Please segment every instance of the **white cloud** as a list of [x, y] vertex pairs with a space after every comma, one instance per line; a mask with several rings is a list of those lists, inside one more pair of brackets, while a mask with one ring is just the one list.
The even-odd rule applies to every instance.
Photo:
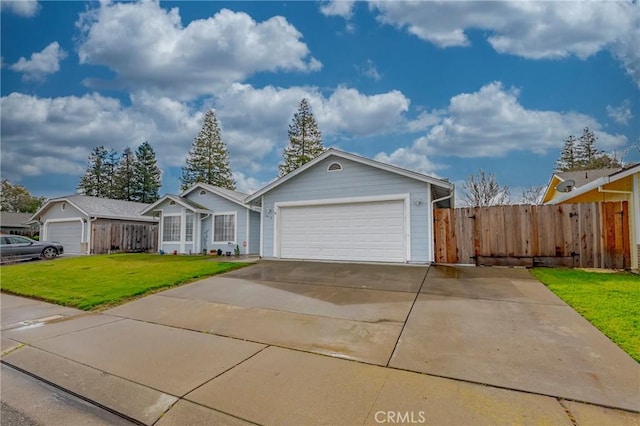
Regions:
[[467, 46], [471, 44], [465, 31], [477, 29], [490, 31], [487, 40], [496, 51], [533, 59], [566, 57], [572, 54], [583, 59], [609, 48], [622, 63], [628, 73], [640, 86], [640, 3], [627, 1], [603, 2], [521, 1], [477, 2], [473, 1], [413, 2], [373, 1], [369, 7], [378, 12], [377, 19], [383, 23], [406, 29], [409, 33], [443, 48], [454, 46]]
[[248, 176], [241, 172], [234, 172], [233, 177], [236, 182], [236, 190], [243, 193], [250, 194], [260, 189], [268, 184], [270, 182], [261, 181], [255, 178]]
[[[240, 81], [258, 72], [297, 71], [302, 72], [316, 71], [321, 68], [321, 63], [311, 56], [308, 47], [301, 40], [302, 34], [282, 16], [276, 16], [262, 22], [256, 22], [248, 14], [224, 9], [209, 18], [191, 21], [186, 27], [182, 24], [178, 7], [166, 11], [156, 1], [136, 3], [102, 3], [100, 7], [83, 14], [77, 24], [83, 36], [78, 52], [81, 63], [104, 65], [116, 72], [116, 84], [137, 90], [142, 89], [156, 94], [167, 95], [182, 99], [188, 99], [215, 92], [233, 82]], [[98, 81], [88, 80], [87, 85], [106, 84]]]
[[332, 0], [330, 1], [326, 1], [321, 3], [320, 7], [320, 11], [323, 15], [328, 16], [338, 16], [347, 19], [352, 18], [355, 1], [347, 0]]
[[505, 89], [499, 81], [484, 86], [477, 92], [460, 94], [451, 98], [447, 110], [439, 112], [440, 116], [438, 123], [432, 126], [425, 135], [415, 140], [410, 147], [398, 149], [390, 154], [380, 153], [377, 157], [401, 166], [424, 171], [438, 170], [429, 158], [436, 156], [479, 157], [503, 157], [514, 151], [526, 151], [542, 155], [550, 150], [559, 150], [565, 137], [571, 134], [580, 135], [584, 127], [590, 127], [599, 138], [598, 148], [608, 150], [625, 145], [628, 139], [622, 135], [615, 135], [604, 132], [600, 123], [590, 116], [573, 112], [565, 113], [527, 109], [518, 102], [519, 91], [515, 89]]
[[376, 81], [379, 81], [382, 77], [382, 76], [377, 69], [375, 63], [371, 60], [369, 59], [364, 66], [358, 68], [358, 71], [363, 74], [363, 75]]
[[618, 124], [628, 125], [630, 119], [633, 118], [633, 115], [630, 108], [630, 102], [627, 100], [617, 107], [610, 106], [612, 105], [607, 105], [606, 109], [608, 116], [614, 120]]
[[32, 17], [36, 15], [40, 9], [40, 4], [35, 0], [2, 0], [0, 3], [0, 9], [3, 11], [8, 11], [13, 13], [19, 16], [26, 17]]
[[89, 152], [95, 146], [104, 145], [120, 152], [127, 146], [135, 149], [141, 142], [149, 141], [156, 152], [161, 167], [179, 167], [183, 165], [194, 138], [201, 128], [204, 109], [214, 107], [220, 124], [223, 138], [229, 149], [232, 166], [241, 187], [246, 189], [260, 183], [249, 177], [261, 171], [276, 172], [275, 164], [265, 163], [265, 158], [280, 150], [288, 143], [287, 128], [302, 98], [308, 98], [324, 135], [338, 135], [353, 136], [395, 132], [396, 124], [405, 121], [403, 114], [410, 103], [399, 91], [367, 96], [353, 89], [338, 87], [327, 98], [315, 87], [276, 88], [271, 86], [259, 89], [236, 82], [217, 97], [205, 101], [206, 107], [196, 110], [187, 103], [141, 91], [130, 96], [131, 106], [125, 106], [119, 100], [94, 93], [80, 97], [41, 98], [25, 94], [13, 93], [1, 99], [2, 159], [3, 175], [15, 178], [52, 173], [80, 174], [84, 170]]
[[28, 81], [41, 81], [49, 75], [58, 72], [60, 68], [60, 61], [67, 57], [67, 53], [61, 49], [58, 42], [52, 42], [40, 52], [36, 52], [32, 54], [30, 60], [22, 57], [14, 64], [9, 67], [14, 71], [23, 73], [23, 80]]

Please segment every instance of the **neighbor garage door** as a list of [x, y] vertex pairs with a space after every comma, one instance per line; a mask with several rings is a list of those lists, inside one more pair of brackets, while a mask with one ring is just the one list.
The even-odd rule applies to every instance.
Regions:
[[47, 224], [47, 233], [46, 238], [50, 241], [55, 241], [61, 243], [63, 246], [65, 253], [81, 253], [80, 246], [82, 235], [82, 225], [78, 219], [73, 221], [65, 222], [55, 222]]
[[280, 258], [301, 259], [336, 260], [393, 262], [405, 262], [406, 258], [406, 250], [404, 200], [343, 204], [285, 207], [280, 208], [278, 234], [279, 254]]

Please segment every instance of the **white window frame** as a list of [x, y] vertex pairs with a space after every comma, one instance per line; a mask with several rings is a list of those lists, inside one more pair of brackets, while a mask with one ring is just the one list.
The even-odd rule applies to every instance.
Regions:
[[[193, 213], [186, 213], [185, 216], [185, 242], [188, 243], [192, 243], [194, 242], [195, 230], [195, 214]], [[187, 226], [189, 222], [189, 219], [191, 219], [191, 239], [189, 239]]]
[[[179, 235], [181, 234], [180, 230], [182, 226], [182, 224], [181, 213], [170, 213], [168, 214], [163, 214], [162, 217], [162, 242], [165, 243], [180, 243], [181, 236]], [[167, 217], [178, 217], [179, 221], [178, 222], [179, 225], [178, 230], [178, 239], [176, 240], [165, 240], [164, 238], [165, 224], [164, 219]]]
[[[237, 243], [237, 231], [238, 233], [237, 224], [238, 226], [237, 219], [237, 211], [231, 212], [217, 212], [212, 215], [212, 244], [223, 244], [231, 242], [233, 243]], [[218, 216], [228, 216], [233, 214], [234, 231], [233, 240], [217, 240], [215, 232], [215, 218]]]

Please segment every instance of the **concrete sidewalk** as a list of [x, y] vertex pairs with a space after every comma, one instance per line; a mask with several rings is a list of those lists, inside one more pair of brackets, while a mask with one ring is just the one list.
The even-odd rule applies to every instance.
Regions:
[[[23, 370], [146, 425], [247, 424], [481, 424], [639, 425], [640, 421], [633, 384], [640, 385], [639, 366], [612, 344], [597, 337], [588, 352], [570, 349], [583, 344], [594, 333], [582, 319], [537, 282], [523, 280], [522, 271], [500, 270], [502, 281], [486, 270], [455, 271], [420, 267], [384, 267], [379, 265], [279, 264], [268, 262], [156, 294], [101, 313], [89, 313], [2, 294], [2, 362]], [[547, 354], [531, 354], [531, 363], [522, 362], [534, 344]], [[589, 362], [589, 353], [607, 358]], [[5, 395], [13, 390], [3, 388], [3, 402], [13, 400]], [[555, 361], [550, 356], [559, 353], [568, 359]], [[590, 367], [594, 369], [593, 382], [586, 381]], [[584, 403], [591, 398], [605, 402]]]

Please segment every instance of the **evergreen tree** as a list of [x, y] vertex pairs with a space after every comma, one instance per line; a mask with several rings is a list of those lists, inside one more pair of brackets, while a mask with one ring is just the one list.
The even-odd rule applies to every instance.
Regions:
[[211, 110], [205, 114], [202, 128], [192, 144], [192, 148], [189, 152], [189, 157], [186, 161], [186, 166], [182, 168], [181, 187], [184, 190], [199, 182], [209, 184], [223, 188], [235, 190], [235, 182], [232, 177], [228, 151], [226, 146], [222, 140], [218, 122], [214, 112]]
[[587, 127], [583, 130], [583, 134], [578, 138], [577, 147], [577, 156], [579, 160], [580, 167], [591, 169], [597, 158], [603, 153], [596, 149], [595, 145], [597, 138], [593, 132]]
[[615, 156], [607, 154], [595, 148], [597, 137], [588, 127], [583, 130], [583, 134], [578, 138], [572, 135], [567, 137], [559, 159], [556, 164], [556, 172], [574, 171], [621, 167], [621, 163]]
[[106, 185], [104, 192], [106, 198], [117, 199], [117, 191], [115, 179], [115, 173], [119, 163], [119, 156], [117, 152], [113, 149], [109, 149], [105, 158], [104, 165]]
[[104, 146], [98, 146], [93, 149], [90, 154], [88, 160], [88, 166], [85, 173], [81, 178], [77, 188], [80, 193], [85, 195], [106, 198], [108, 193], [108, 168], [106, 164], [107, 162], [108, 152]]
[[560, 157], [556, 163], [556, 172], [572, 171], [578, 167], [577, 150], [577, 140], [575, 136], [571, 135], [564, 140], [564, 145]]
[[128, 146], [124, 151], [114, 172], [114, 196], [113, 198], [130, 201], [135, 201], [136, 193], [138, 192], [136, 176], [136, 167], [137, 159], [135, 154]]
[[302, 99], [297, 112], [294, 115], [292, 122], [289, 126], [288, 137], [289, 135], [289, 145], [284, 152], [284, 163], [279, 165], [279, 176], [282, 177], [306, 163], [324, 152], [324, 148], [322, 142], [322, 136], [310, 107], [306, 99]]
[[161, 172], [158, 166], [155, 153], [151, 146], [148, 142], [145, 142], [138, 147], [136, 154], [137, 160], [134, 168], [135, 184], [135, 193], [134, 200], [143, 203], [152, 203], [159, 199], [159, 190], [161, 186]]

